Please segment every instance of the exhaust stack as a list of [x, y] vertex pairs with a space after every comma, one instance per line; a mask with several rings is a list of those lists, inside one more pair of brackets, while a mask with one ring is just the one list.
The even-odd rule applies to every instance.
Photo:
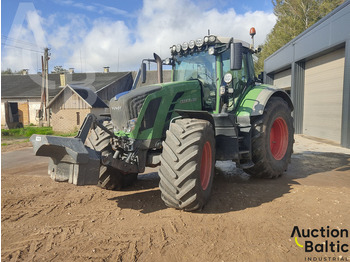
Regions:
[[163, 62], [162, 60], [158, 55], [154, 53], [154, 58], [157, 64], [158, 81], [158, 83], [163, 83], [163, 73], [162, 66]]

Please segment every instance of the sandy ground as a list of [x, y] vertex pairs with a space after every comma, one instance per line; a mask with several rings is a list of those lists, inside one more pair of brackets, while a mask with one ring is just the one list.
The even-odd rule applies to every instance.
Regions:
[[[333, 259], [321, 261], [350, 261], [350, 252], [305, 252], [304, 248], [298, 247], [291, 235], [294, 226], [304, 229], [318, 229], [322, 227], [332, 229], [346, 229], [350, 231], [350, 150], [308, 139], [297, 135], [291, 164], [286, 174], [282, 177], [274, 180], [252, 179], [229, 162], [217, 162], [217, 172], [214, 182], [211, 200], [201, 212], [190, 213], [168, 208], [162, 202], [158, 186], [159, 180], [157, 169], [147, 170], [146, 174], [140, 175], [137, 184], [123, 191], [107, 191], [94, 186], [78, 187], [70, 184], [53, 182], [47, 175], [47, 159], [31, 156], [31, 149], [26, 148], [2, 153], [1, 196], [1, 250], [2, 261], [311, 261], [307, 258]], [[299, 244], [311, 240], [324, 246], [331, 241], [350, 245], [350, 238], [314, 238], [300, 237]], [[24, 160], [23, 155], [30, 156]]]

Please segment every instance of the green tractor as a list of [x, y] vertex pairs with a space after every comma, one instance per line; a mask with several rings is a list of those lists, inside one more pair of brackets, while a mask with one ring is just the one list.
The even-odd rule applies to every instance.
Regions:
[[[53, 136], [33, 135], [31, 139], [36, 155], [50, 157], [49, 174], [55, 181], [67, 181], [76, 185], [98, 184], [101, 188], [112, 189], [119, 189], [134, 182], [138, 173], [143, 173], [146, 167], [159, 167], [161, 197], [167, 206], [188, 211], [202, 209], [210, 197], [216, 160], [231, 160], [251, 176], [265, 178], [276, 178], [286, 170], [293, 150], [294, 134], [292, 113], [293, 105], [287, 93], [271, 86], [258, 83], [254, 72], [253, 55], [256, 50], [247, 43], [236, 39], [210, 35], [197, 40], [171, 46], [171, 59], [162, 60], [154, 53], [154, 59], [144, 60], [134, 85], [130, 91], [120, 93], [109, 101], [110, 112], [102, 121], [90, 113], [86, 118], [76, 138], [61, 138]], [[157, 62], [159, 84], [135, 88], [139, 78], [146, 81], [146, 61]], [[162, 83], [162, 64], [172, 65], [172, 78], [170, 83]]]

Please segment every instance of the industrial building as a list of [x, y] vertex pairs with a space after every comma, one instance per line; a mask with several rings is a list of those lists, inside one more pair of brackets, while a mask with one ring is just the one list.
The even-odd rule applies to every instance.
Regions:
[[273, 84], [290, 92], [295, 107], [294, 114], [295, 134], [302, 134], [331, 141], [344, 147], [350, 148], [350, 25], [350, 1], [346, 1], [326, 16], [306, 30], [273, 54], [264, 61], [265, 83]]

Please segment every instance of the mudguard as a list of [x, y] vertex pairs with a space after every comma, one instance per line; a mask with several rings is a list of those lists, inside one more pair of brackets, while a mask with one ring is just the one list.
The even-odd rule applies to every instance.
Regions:
[[250, 116], [258, 116], [263, 114], [264, 109], [268, 102], [271, 97], [280, 97], [285, 100], [292, 111], [294, 110], [294, 107], [290, 97], [285, 91], [270, 85], [258, 85], [248, 91], [248, 92], [242, 100], [239, 107], [237, 111], [237, 122], [242, 126], [250, 126]]

